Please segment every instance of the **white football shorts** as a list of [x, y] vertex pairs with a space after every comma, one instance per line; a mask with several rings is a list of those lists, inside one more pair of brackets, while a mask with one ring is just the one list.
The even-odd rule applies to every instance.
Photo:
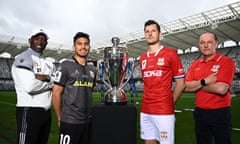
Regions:
[[175, 116], [174, 114], [170, 115], [158, 115], [146, 114], [141, 112], [140, 115], [140, 124], [141, 134], [141, 138], [145, 140], [156, 140], [160, 142], [162, 144], [174, 144], [174, 138], [175, 120]]

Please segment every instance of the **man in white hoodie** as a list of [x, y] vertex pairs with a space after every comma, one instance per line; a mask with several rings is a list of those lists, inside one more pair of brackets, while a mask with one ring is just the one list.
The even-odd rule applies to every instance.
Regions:
[[41, 29], [33, 30], [29, 39], [30, 48], [16, 56], [13, 64], [11, 73], [13, 78], [17, 95], [16, 113], [17, 129], [17, 144], [47, 144], [51, 126], [51, 112], [50, 110], [52, 97], [51, 92], [53, 81], [51, 78], [55, 70], [53, 63], [48, 61], [42, 57], [42, 53], [46, 47], [48, 42], [48, 35]]

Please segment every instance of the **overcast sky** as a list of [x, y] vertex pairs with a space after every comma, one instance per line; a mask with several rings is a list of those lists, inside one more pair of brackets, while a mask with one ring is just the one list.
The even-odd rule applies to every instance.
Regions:
[[138, 31], [143, 29], [144, 22], [149, 19], [156, 19], [160, 24], [199, 13], [205, 11], [217, 8], [238, 1], [236, 0], [165, 0], [167, 1], [159, 0], [37, 0], [0, 0], [0, 34], [28, 38], [32, 30], [36, 28], [45, 28], [49, 34], [50, 38], [49, 41], [54, 42], [72, 45], [72, 38], [76, 32], [81, 31], [89, 33], [92, 43], [99, 42], [109, 39], [114, 36], [120, 36], [132, 32]]

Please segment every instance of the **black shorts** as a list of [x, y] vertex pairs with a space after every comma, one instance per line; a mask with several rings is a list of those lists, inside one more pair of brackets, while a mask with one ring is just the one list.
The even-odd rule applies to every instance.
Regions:
[[91, 142], [91, 123], [81, 124], [71, 124], [63, 122], [61, 122], [60, 125], [59, 142], [59, 144], [90, 144]]

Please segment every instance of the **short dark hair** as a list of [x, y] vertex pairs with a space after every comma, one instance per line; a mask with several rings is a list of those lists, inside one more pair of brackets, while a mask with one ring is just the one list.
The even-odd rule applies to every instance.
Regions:
[[77, 32], [74, 37], [73, 39], [73, 43], [74, 45], [77, 39], [82, 37], [88, 39], [89, 44], [90, 43], [90, 39], [89, 34], [82, 32]]
[[151, 24], [156, 24], [157, 28], [160, 33], [161, 29], [159, 24], [157, 24], [159, 23], [154, 20], [149, 20], [145, 22], [144, 27], [144, 32], [146, 27], [146, 26], [153, 25]]
[[215, 41], [218, 41], [218, 38], [216, 34], [214, 33], [212, 33], [214, 36]]

